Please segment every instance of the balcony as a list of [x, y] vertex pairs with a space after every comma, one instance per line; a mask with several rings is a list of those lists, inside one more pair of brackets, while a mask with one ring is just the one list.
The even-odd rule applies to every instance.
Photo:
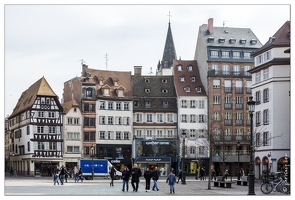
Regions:
[[[227, 162], [238, 162], [239, 159], [240, 163], [245, 162], [247, 162], [247, 164], [250, 160], [250, 151], [246, 150], [240, 150], [239, 152], [236, 150], [217, 150], [213, 152], [212, 161], [213, 162], [223, 162], [223, 161], [223, 157], [225, 159], [224, 161]], [[239, 154], [239, 158], [238, 156]]]
[[237, 144], [235, 143], [239, 140], [243, 143], [249, 143], [250, 141], [250, 135], [213, 135], [212, 138], [212, 142], [217, 143], [224, 143], [222, 142], [232, 143]]
[[247, 72], [243, 72], [231, 71], [227, 71], [225, 72], [221, 70], [217, 70], [211, 69], [213, 70], [208, 70], [208, 77], [216, 77], [220, 76], [225, 77], [246, 77], [250, 78], [251, 76], [251, 74]]

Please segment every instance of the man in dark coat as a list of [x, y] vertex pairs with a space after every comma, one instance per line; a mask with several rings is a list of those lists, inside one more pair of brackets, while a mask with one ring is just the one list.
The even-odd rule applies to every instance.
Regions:
[[112, 166], [110, 171], [109, 174], [110, 172], [111, 181], [110, 186], [114, 186], [113, 183], [115, 176], [115, 172], [116, 174], [114, 167]]
[[[139, 178], [141, 175], [141, 171], [138, 167], [137, 164], [134, 164], [134, 165], [131, 171], [132, 178], [131, 180], [131, 184], [133, 188], [133, 191], [137, 192], [138, 190]], [[135, 182], [135, 186], [134, 184]]]
[[146, 187], [145, 188], [147, 193], [150, 189], [150, 183], [152, 176], [152, 174], [150, 170], [149, 171], [149, 167], [147, 167], [145, 173], [144, 171], [144, 176], [146, 183]]

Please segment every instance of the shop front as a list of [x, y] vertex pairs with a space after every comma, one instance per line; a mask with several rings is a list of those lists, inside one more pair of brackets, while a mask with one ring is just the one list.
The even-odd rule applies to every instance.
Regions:
[[108, 159], [109, 161], [114, 167], [115, 168], [119, 171], [123, 171], [124, 166], [125, 166], [130, 169], [132, 168], [132, 162], [130, 158], [126, 158], [124, 159]]
[[146, 167], [149, 167], [150, 170], [154, 170], [155, 167], [157, 167], [160, 172], [160, 176], [167, 176], [169, 173], [172, 167], [171, 166], [171, 157], [138, 157], [135, 161], [136, 164], [138, 164], [138, 167], [141, 169], [142, 173], [145, 171]]

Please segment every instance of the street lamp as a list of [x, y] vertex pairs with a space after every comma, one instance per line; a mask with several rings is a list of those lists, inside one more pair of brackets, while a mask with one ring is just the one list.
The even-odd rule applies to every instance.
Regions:
[[250, 116], [251, 123], [250, 138], [250, 159], [249, 172], [248, 177], [249, 175], [249, 182], [248, 195], [255, 195], [254, 184], [254, 166], [253, 151], [254, 147], [253, 142], [253, 114], [255, 110], [255, 101], [253, 101], [253, 97], [249, 97], [249, 101], [247, 103]]
[[238, 154], [238, 171], [237, 172], [238, 176], [238, 180], [240, 180], [240, 162], [239, 158], [240, 144], [240, 140], [237, 141], [237, 146], [238, 150], [237, 148]]
[[183, 144], [182, 147], [182, 184], [186, 184], [186, 172], [184, 168], [185, 151], [185, 145], [186, 131], [184, 128], [182, 131]]
[[92, 143], [91, 150], [92, 164], [92, 180], [94, 180], [94, 160], [93, 162], [94, 154], [94, 146]]

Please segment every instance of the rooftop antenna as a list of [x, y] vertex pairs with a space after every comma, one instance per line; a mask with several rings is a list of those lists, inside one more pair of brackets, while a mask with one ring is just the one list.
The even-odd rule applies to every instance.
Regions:
[[153, 74], [152, 69], [152, 67], [150, 67], [150, 71], [149, 74], [152, 75]]
[[170, 17], [172, 17], [172, 15], [170, 15], [170, 10], [168, 15], [167, 15], [169, 18], [169, 25], [170, 23]]
[[106, 71], [107, 69], [107, 63], [108, 65], [107, 61], [108, 63], [107, 53], [105, 54], [106, 66]]
[[81, 61], [81, 65], [85, 64], [86, 62], [82, 59], [78, 61]]

